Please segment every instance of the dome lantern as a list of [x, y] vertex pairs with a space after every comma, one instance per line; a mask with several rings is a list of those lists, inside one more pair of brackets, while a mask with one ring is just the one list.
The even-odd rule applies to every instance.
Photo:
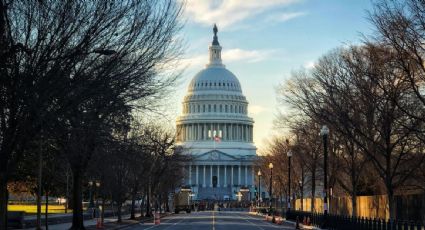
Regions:
[[222, 65], [221, 52], [222, 48], [219, 43], [218, 40], [217, 34], [218, 30], [216, 24], [214, 24], [213, 30], [214, 34], [212, 43], [209, 47], [209, 64], [207, 64], [207, 67], [211, 66], [224, 67], [223, 63]]

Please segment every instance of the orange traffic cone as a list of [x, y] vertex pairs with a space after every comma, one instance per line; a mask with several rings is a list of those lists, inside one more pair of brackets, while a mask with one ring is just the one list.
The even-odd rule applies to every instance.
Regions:
[[160, 216], [159, 212], [156, 212], [154, 218], [154, 223], [155, 225], [159, 225], [160, 223]]
[[96, 227], [96, 229], [102, 229], [103, 227], [102, 223], [100, 218], [97, 218]]

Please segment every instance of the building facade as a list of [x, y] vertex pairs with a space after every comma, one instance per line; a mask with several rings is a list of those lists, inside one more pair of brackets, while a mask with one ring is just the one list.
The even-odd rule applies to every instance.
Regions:
[[185, 167], [185, 173], [184, 185], [191, 187], [195, 200], [247, 200], [254, 199], [254, 185], [255, 175], [254, 162], [256, 158], [256, 148], [253, 142], [253, 119], [248, 116], [248, 103], [244, 95], [239, 81], [236, 76], [223, 65], [221, 57], [222, 48], [218, 42], [216, 25], [214, 28], [213, 40], [209, 48], [209, 62], [203, 70], [196, 74], [189, 85], [187, 94], [184, 98], [182, 115], [178, 117], [176, 122], [177, 130], [177, 142], [181, 147], [183, 154], [189, 155], [192, 160]]

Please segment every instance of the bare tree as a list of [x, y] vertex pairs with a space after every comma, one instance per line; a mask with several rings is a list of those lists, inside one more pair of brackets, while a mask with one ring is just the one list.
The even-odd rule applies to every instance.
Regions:
[[75, 1], [13, 1], [1, 0], [0, 5], [0, 74], [2, 78], [0, 85], [0, 207], [0, 229], [6, 229], [7, 179], [30, 137], [42, 129], [59, 128], [66, 131], [59, 135], [71, 137], [68, 143], [74, 146], [88, 146], [83, 149], [63, 145], [73, 171], [75, 203], [73, 229], [83, 229], [80, 192], [82, 175], [96, 143], [91, 137], [98, 135], [99, 126], [109, 119], [111, 114], [130, 112], [132, 107], [148, 108], [150, 99], [156, 99], [175, 78], [157, 78], [158, 74], [179, 54], [178, 41], [173, 37], [180, 28], [178, 18], [181, 13], [181, 6], [172, 0], [154, 1], [104, 1], [91, 3]]
[[[376, 171], [385, 185], [390, 203], [390, 217], [394, 219], [394, 192], [402, 186], [412, 174], [423, 159], [423, 155], [418, 150], [419, 141], [415, 133], [411, 128], [420, 126], [417, 120], [413, 119], [402, 112], [399, 105], [412, 99], [404, 81], [400, 81], [400, 77], [397, 70], [393, 68], [393, 53], [388, 49], [379, 45], [368, 44], [363, 47], [352, 47], [346, 50], [337, 50], [321, 58], [311, 73], [303, 73], [298, 75], [290, 86], [283, 93], [286, 102], [301, 111], [307, 116], [330, 125], [333, 130], [355, 144], [365, 157], [372, 162]], [[354, 170], [359, 167], [350, 167]]]

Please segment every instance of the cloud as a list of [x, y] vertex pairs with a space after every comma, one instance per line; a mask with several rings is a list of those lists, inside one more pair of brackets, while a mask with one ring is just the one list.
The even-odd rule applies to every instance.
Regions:
[[307, 14], [306, 12], [288, 12], [290, 13], [285, 13], [275, 14], [271, 15], [266, 18], [266, 21], [271, 22], [284, 22], [298, 17], [303, 16]]
[[304, 63], [303, 67], [307, 69], [311, 69], [314, 68], [314, 67], [316, 63], [313, 61], [309, 61], [305, 63]]
[[212, 0], [208, 1], [204, 0], [187, 0], [186, 3], [185, 14], [189, 20], [205, 25], [210, 26], [214, 23], [218, 24], [220, 28], [224, 28], [263, 13], [268, 10], [276, 9], [278, 7], [284, 7], [300, 1], [301, 0], [268, 0], [264, 1], [254, 0]]
[[249, 115], [256, 115], [266, 111], [270, 109], [264, 107], [260, 105], [249, 105], [248, 107], [248, 111]]
[[[275, 50], [271, 50], [267, 49], [263, 50], [247, 50], [236, 48], [223, 51], [222, 55], [222, 59], [224, 64], [233, 62], [244, 61], [248, 63], [252, 63], [259, 62], [271, 57], [275, 52]], [[199, 68], [208, 64], [208, 54], [204, 54], [200, 55], [196, 55], [188, 58], [183, 58], [180, 62], [181, 66], [186, 67], [191, 69], [194, 68]]]

